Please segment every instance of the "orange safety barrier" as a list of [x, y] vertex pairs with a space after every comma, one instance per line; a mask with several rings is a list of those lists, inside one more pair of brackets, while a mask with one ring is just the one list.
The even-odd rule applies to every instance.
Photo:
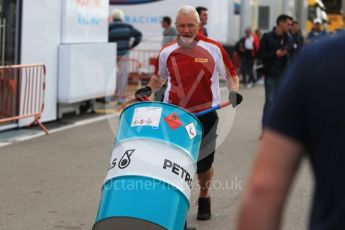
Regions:
[[48, 135], [48, 129], [40, 122], [41, 115], [44, 109], [45, 81], [46, 69], [43, 64], [34, 64], [32, 65], [20, 65], [0, 66], [0, 123], [11, 122], [25, 118], [34, 117], [34, 122], [30, 125], [38, 124], [43, 131]]

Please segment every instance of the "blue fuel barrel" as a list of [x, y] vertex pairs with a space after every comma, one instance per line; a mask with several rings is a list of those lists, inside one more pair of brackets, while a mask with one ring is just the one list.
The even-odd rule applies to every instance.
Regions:
[[157, 102], [141, 102], [129, 106], [121, 113], [119, 126], [106, 178], [102, 188], [102, 194], [96, 222], [92, 230], [111, 230], [115, 229], [128, 230], [138, 229], [143, 230], [183, 230], [190, 205], [189, 201], [196, 171], [196, 164], [203, 131], [199, 120], [189, 112], [174, 105]]

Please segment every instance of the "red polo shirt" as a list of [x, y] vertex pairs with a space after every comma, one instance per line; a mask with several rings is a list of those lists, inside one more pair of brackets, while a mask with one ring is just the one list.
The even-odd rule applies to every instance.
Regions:
[[229, 76], [237, 76], [236, 71], [229, 57], [221, 44], [204, 36], [197, 35], [195, 44], [189, 48], [182, 47], [175, 41], [162, 48], [156, 62], [156, 74], [162, 79], [167, 81], [167, 89], [164, 96], [164, 102], [170, 103], [181, 107], [193, 112], [198, 112], [213, 106], [220, 104], [220, 97], [219, 78], [225, 78]]

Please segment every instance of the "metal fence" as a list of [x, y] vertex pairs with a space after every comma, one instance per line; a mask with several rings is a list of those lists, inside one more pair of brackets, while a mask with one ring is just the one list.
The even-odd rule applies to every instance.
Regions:
[[18, 65], [0, 66], [0, 123], [4, 123], [19, 120], [25, 118], [33, 117], [34, 121], [33, 124], [38, 124], [47, 134], [48, 132], [44, 125], [40, 121], [41, 115], [44, 109], [45, 79], [46, 70], [44, 64], [34, 64], [32, 65]]
[[158, 55], [159, 50], [153, 50], [133, 49], [127, 59], [125, 60], [129, 62], [129, 69], [128, 84], [126, 92], [126, 95], [129, 99], [133, 97], [135, 90], [147, 84], [155, 70], [155, 61]]

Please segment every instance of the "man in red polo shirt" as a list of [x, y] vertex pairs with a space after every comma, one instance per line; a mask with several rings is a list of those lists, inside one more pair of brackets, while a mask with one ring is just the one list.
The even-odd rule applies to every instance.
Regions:
[[[164, 102], [173, 104], [181, 107], [193, 113], [201, 111], [216, 105], [220, 104], [220, 96], [219, 77], [227, 78], [229, 92], [229, 99], [234, 107], [243, 100], [237, 92], [239, 88], [239, 80], [235, 70], [229, 57], [221, 44], [204, 36], [198, 34], [200, 19], [198, 14], [194, 7], [189, 6], [185, 6], [178, 11], [176, 19], [176, 28], [178, 32], [177, 39], [173, 42], [162, 48], [156, 63], [156, 72], [152, 77], [148, 85], [144, 88], [137, 90], [135, 95], [138, 100], [150, 95], [161, 87], [163, 83], [167, 82], [167, 89], [164, 96]], [[208, 192], [213, 175], [213, 169], [212, 165], [214, 160], [218, 116], [216, 112], [212, 112], [203, 116], [199, 117], [204, 129], [204, 133], [197, 166], [197, 171], [200, 187], [197, 220], [209, 220], [211, 216], [210, 198]]]

